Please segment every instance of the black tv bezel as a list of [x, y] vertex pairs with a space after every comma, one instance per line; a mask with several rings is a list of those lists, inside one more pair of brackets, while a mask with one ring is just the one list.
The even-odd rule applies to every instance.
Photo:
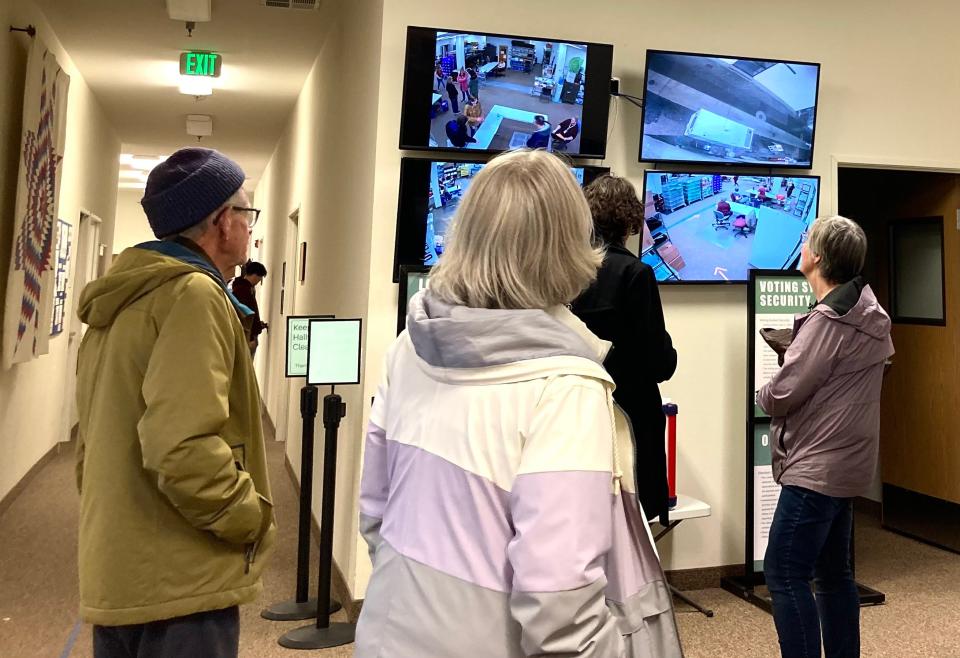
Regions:
[[[420, 236], [415, 247], [412, 236], [402, 234], [405, 212], [412, 207], [418, 207], [423, 204], [423, 216], [427, 215], [426, 197], [418, 186], [412, 185], [412, 179], [416, 177], [412, 168], [412, 163], [420, 163], [429, 168], [430, 162], [447, 162], [461, 164], [474, 164], [487, 165], [490, 161], [485, 159], [446, 157], [432, 157], [440, 153], [422, 153], [416, 157], [406, 156], [401, 158], [394, 247], [393, 282], [398, 283], [400, 279], [400, 267], [404, 265], [415, 266], [424, 266], [422, 262], [409, 262], [401, 260], [401, 253], [410, 253], [417, 249], [422, 253], [425, 235]], [[609, 167], [582, 164], [572, 160], [568, 162], [571, 168], [581, 168], [585, 170], [584, 186], [597, 177], [611, 171]], [[595, 172], [592, 178], [587, 179], [586, 171]]]
[[432, 268], [424, 265], [407, 265], [405, 264], [400, 266], [399, 271], [398, 302], [397, 335], [403, 332], [407, 313], [406, 300], [408, 293], [408, 274], [429, 274]]
[[644, 101], [641, 115], [640, 136], [638, 148], [638, 162], [644, 162], [695, 165], [710, 167], [717, 165], [758, 168], [812, 170], [814, 161], [819, 104], [819, 95], [822, 63], [772, 58], [749, 57], [727, 54], [716, 54], [682, 51], [654, 49], [647, 49], [644, 67], [644, 100], [647, 95], [649, 75], [650, 55], [655, 54], [682, 55], [696, 57], [745, 60], [814, 66], [817, 70], [817, 78], [814, 107], [813, 127], [811, 138], [810, 163], [806, 165], [783, 163], [761, 163], [700, 160], [654, 159], [644, 158], [643, 149], [643, 144], [645, 132], [647, 105]]
[[[642, 198], [646, 203], [647, 179], [647, 174], [671, 174], [706, 175], [719, 174], [725, 176], [771, 176], [783, 178], [806, 178], [817, 179], [817, 197], [814, 218], [819, 217], [822, 176], [812, 174], [791, 174], [787, 172], [765, 173], [755, 171], [717, 171], [709, 168], [705, 171], [695, 171], [688, 169], [647, 169], [643, 171]], [[657, 281], [657, 285], [676, 286], [721, 286], [744, 285], [749, 283], [750, 272], [754, 271], [758, 268], [747, 269], [747, 278], [743, 279], [713, 281], [697, 280]], [[790, 258], [780, 270], [768, 270], [775, 272], [790, 271], [799, 260], [799, 252]], [[798, 243], [791, 252], [791, 255], [798, 250], [802, 243]], [[768, 269], [759, 268], [764, 272]]]
[[[588, 46], [587, 69], [587, 79], [596, 79], [599, 67], [593, 68], [597, 61], [597, 56], [589, 57], [590, 47], [609, 49], [609, 67], [605, 74], [599, 71], [601, 79], [606, 78], [602, 83], [586, 86], [581, 121], [581, 147], [586, 133], [586, 127], [590, 127], [590, 136], [601, 145], [597, 152], [564, 153], [567, 157], [581, 159], [606, 159], [607, 136], [609, 121], [610, 91], [609, 82], [612, 77], [614, 44], [553, 37], [543, 37], [482, 31], [418, 26], [408, 26], [404, 60], [404, 72], [399, 139], [399, 149], [407, 151], [424, 151], [430, 153], [456, 153], [462, 155], [490, 155], [505, 152], [497, 149], [461, 149], [444, 146], [429, 147], [430, 122], [425, 120], [425, 138], [420, 145], [411, 136], [416, 129], [410, 119], [412, 113], [420, 117], [429, 116], [430, 104], [428, 95], [420, 92], [419, 85], [433, 89], [431, 76], [424, 76], [422, 80], [413, 80], [411, 61], [411, 36], [416, 30], [434, 33], [430, 58], [435, 58], [436, 46], [436, 34], [440, 32], [542, 42], [578, 44]], [[423, 98], [422, 102], [416, 104], [416, 113], [408, 99]], [[602, 111], [592, 109], [605, 98]], [[591, 108], [588, 121], [587, 108]]]

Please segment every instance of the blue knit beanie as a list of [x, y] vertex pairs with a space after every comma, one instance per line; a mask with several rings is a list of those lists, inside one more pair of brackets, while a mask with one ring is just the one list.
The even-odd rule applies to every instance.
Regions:
[[236, 163], [217, 151], [203, 148], [183, 148], [150, 171], [141, 203], [156, 238], [163, 238], [179, 233], [199, 223], [223, 204], [241, 187], [245, 179], [244, 171]]

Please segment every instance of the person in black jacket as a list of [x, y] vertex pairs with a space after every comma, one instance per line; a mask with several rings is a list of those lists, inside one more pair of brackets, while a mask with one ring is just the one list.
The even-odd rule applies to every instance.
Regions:
[[572, 311], [584, 321], [592, 332], [613, 345], [604, 365], [616, 384], [614, 398], [631, 420], [636, 440], [636, 476], [638, 497], [647, 518], [652, 520], [668, 509], [665, 444], [665, 420], [658, 384], [669, 379], [677, 368], [677, 355], [666, 327], [655, 277], [651, 268], [625, 248], [626, 239], [640, 231], [644, 220], [643, 207], [632, 185], [626, 179], [604, 174], [583, 189], [593, 216], [596, 239], [606, 247], [606, 255], [595, 282], [572, 303]]
[[233, 280], [231, 284], [231, 290], [236, 298], [255, 313], [250, 318], [250, 324], [243, 323], [248, 336], [248, 340], [252, 358], [255, 354], [259, 343], [259, 335], [268, 327], [267, 323], [262, 322], [255, 294], [255, 287], [267, 276], [267, 270], [263, 264], [253, 261], [249, 261], [241, 268], [241, 276]]

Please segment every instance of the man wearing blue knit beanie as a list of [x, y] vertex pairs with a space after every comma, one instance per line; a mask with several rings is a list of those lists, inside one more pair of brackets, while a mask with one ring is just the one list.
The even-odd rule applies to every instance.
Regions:
[[260, 398], [243, 323], [252, 313], [227, 290], [223, 274], [246, 261], [250, 232], [258, 216], [242, 187], [245, 177], [239, 165], [215, 150], [189, 148], [178, 151], [150, 172], [141, 204], [157, 239], [123, 251], [105, 276], [88, 285], [80, 298], [80, 318], [89, 325], [81, 346], [78, 363], [79, 437], [77, 455], [77, 481], [80, 492], [79, 567], [82, 618], [93, 624], [95, 658], [127, 656], [232, 658], [238, 656], [239, 605], [253, 601], [261, 590], [260, 573], [275, 536], [260, 411]]

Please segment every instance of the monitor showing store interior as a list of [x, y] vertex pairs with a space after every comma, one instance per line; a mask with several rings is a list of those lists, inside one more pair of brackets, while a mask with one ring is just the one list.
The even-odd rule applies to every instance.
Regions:
[[797, 267], [801, 246], [810, 226], [817, 216], [820, 178], [816, 176], [799, 176], [732, 174], [728, 172], [703, 173], [647, 171], [644, 179], [645, 225], [640, 241], [640, 258], [653, 268], [657, 280], [668, 283], [716, 283], [747, 282], [749, 269], [793, 269]]
[[[484, 163], [472, 162], [403, 158], [401, 164], [401, 173], [394, 273], [395, 282], [401, 265], [433, 266], [442, 255], [446, 237], [460, 201], [466, 193], [474, 176], [484, 167]], [[585, 185], [609, 169], [601, 167], [577, 166], [571, 168], [573, 175], [581, 185]]]
[[435, 28], [408, 27], [400, 138], [400, 149], [431, 149], [488, 153], [527, 147], [562, 152], [572, 156], [600, 158], [605, 156], [613, 46], [609, 45], [505, 35], [440, 30]]
[[718, 162], [760, 164], [771, 167], [811, 168], [812, 164], [820, 65], [815, 63], [753, 59], [651, 50], [647, 52], [643, 122], [639, 160], [658, 162]]

